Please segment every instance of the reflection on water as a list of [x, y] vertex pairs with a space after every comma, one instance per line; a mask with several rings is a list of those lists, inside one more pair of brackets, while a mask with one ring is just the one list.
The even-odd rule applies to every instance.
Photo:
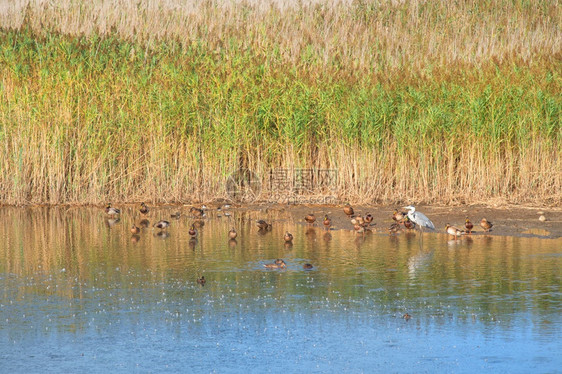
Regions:
[[[107, 218], [101, 209], [69, 208], [0, 208], [0, 284], [3, 293], [0, 305], [0, 366], [7, 372], [68, 371], [75, 372], [108, 370], [112, 372], [149, 371], [232, 371], [244, 367], [258, 371], [387, 371], [400, 372], [423, 371], [470, 372], [487, 370], [556, 372], [561, 366], [562, 301], [561, 290], [562, 240], [474, 235], [456, 241], [439, 234], [424, 234], [422, 251], [418, 234], [406, 233], [396, 236], [365, 234], [296, 225], [280, 212], [231, 212], [230, 217], [209, 213], [209, 219], [196, 222], [198, 238], [190, 238], [188, 231], [194, 220], [184, 213], [166, 230], [153, 229], [152, 224], [175, 213], [177, 209], [153, 208], [143, 224], [133, 208], [125, 208], [119, 220]], [[254, 221], [261, 218], [273, 221], [273, 230], [259, 233]], [[286, 260], [287, 269], [267, 269], [262, 266], [279, 258]], [[283, 241], [286, 230], [294, 234], [292, 244]], [[229, 240], [228, 232], [234, 226], [239, 236]], [[133, 223], [142, 229], [139, 234], [130, 234]], [[304, 263], [313, 263], [313, 270], [303, 270]], [[196, 282], [201, 275], [207, 280], [203, 286]], [[413, 317], [409, 320], [401, 318], [406, 312]]]

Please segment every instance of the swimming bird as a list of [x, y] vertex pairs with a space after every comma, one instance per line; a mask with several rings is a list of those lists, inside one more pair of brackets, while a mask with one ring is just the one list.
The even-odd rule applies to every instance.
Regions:
[[329, 215], [325, 215], [323, 222], [323, 225], [327, 228], [329, 228], [330, 227], [332, 222], [331, 219], [327, 216]]
[[482, 218], [481, 222], [480, 220], [480, 226], [486, 231], [484, 232], [489, 232], [493, 226], [493, 223], [487, 220], [486, 218]]
[[316, 218], [314, 214], [307, 214], [309, 215], [305, 216], [304, 220], [309, 224], [313, 224], [316, 220]]
[[260, 231], [261, 230], [271, 230], [272, 226], [272, 225], [268, 223], [264, 220], [257, 220], [256, 223]]
[[369, 223], [369, 224], [373, 221], [374, 217], [370, 214], [367, 214], [364, 218], [365, 222]]
[[468, 217], [467, 217], [465, 221], [465, 225], [466, 231], [470, 235], [474, 226], [471, 221], [470, 221]]
[[231, 239], [235, 239], [237, 237], [237, 233], [235, 229], [236, 228], [232, 228], [229, 232], [229, 238]]
[[170, 222], [165, 220], [161, 220], [153, 225], [153, 227], [158, 228], [162, 230], [166, 229], [170, 226]]
[[348, 216], [352, 216], [354, 214], [354, 210], [350, 204], [346, 204], [343, 209], [344, 213]]
[[188, 234], [189, 234], [191, 238], [196, 238], [198, 233], [197, 229], [196, 229], [194, 224], [193, 223], [190, 229], [189, 228]]
[[432, 230], [435, 230], [435, 226], [432, 222], [427, 216], [420, 212], [417, 212], [414, 206], [408, 206], [403, 209], [408, 209], [407, 217], [413, 222], [420, 227], [420, 230], [424, 228], [428, 228]]
[[204, 217], [205, 215], [205, 213], [203, 209], [195, 208], [197, 207], [192, 207], [190, 208], [190, 212], [193, 216], [198, 217]]
[[130, 230], [132, 234], [136, 234], [140, 233], [140, 228], [133, 224]]
[[410, 320], [411, 318], [411, 314], [410, 316], [407, 312], [406, 314], [404, 314], [402, 318], [406, 320]]
[[120, 209], [115, 208], [111, 207], [111, 203], [108, 203], [105, 209], [106, 214], [111, 215], [118, 215], [121, 213]]
[[282, 268], [286, 268], [286, 263], [281, 259], [277, 259], [274, 263], [270, 264], [264, 264], [264, 267], [272, 269]]
[[309, 263], [307, 263], [303, 265], [303, 267], [305, 270], [309, 270], [313, 269], [313, 265]]
[[293, 235], [289, 232], [287, 231], [284, 236], [284, 241], [287, 242], [292, 242], [293, 238]]
[[462, 230], [458, 229], [458, 228], [447, 223], [445, 228], [447, 233], [450, 235], [455, 237], [456, 240], [459, 235], [463, 235], [466, 233]]
[[143, 202], [141, 204], [141, 208], [139, 210], [141, 214], [146, 215], [149, 213], [149, 209], [147, 205]]
[[206, 282], [206, 280], [204, 276], [201, 276], [201, 277], [197, 279], [197, 283], [201, 285], [204, 285]]
[[148, 227], [150, 223], [151, 222], [147, 219], [143, 219], [139, 222], [140, 226], [141, 226], [145, 228], [149, 228]]

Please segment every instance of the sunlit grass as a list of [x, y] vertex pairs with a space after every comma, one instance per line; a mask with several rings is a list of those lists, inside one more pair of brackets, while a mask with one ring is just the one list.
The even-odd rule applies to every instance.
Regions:
[[[560, 30], [555, 26], [561, 17], [558, 7], [496, 0], [505, 7], [453, 5], [437, 2], [374, 6], [366, 3], [282, 9], [261, 5], [218, 6], [208, 3], [192, 8], [155, 7], [141, 18], [116, 17], [126, 10], [104, 8], [111, 16], [103, 28], [93, 12], [98, 1], [76, 13], [77, 2], [69, 2], [67, 9], [29, 6], [25, 25], [15, 14], [0, 17], [4, 30], [0, 32], [0, 148], [3, 152], [0, 197], [4, 203], [97, 203], [108, 200], [191, 201], [225, 196], [225, 180], [232, 171], [245, 166], [265, 177], [271, 168], [335, 168], [340, 172], [336, 190], [342, 199], [366, 202], [421, 201], [446, 203], [502, 201], [555, 203], [562, 201], [561, 114], [562, 70]], [[152, 3], [140, 2], [139, 12]], [[81, 22], [57, 22], [75, 17]]]

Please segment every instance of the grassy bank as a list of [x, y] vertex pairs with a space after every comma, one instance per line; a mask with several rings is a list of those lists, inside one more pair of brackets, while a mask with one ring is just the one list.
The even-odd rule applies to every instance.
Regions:
[[554, 204], [562, 201], [562, 95], [562, 34], [557, 25], [562, 24], [559, 5], [540, 2], [492, 1], [487, 6], [418, 1], [405, 5], [366, 3], [290, 6], [207, 3], [179, 7], [168, 1], [157, 7], [152, 2], [128, 3], [113, 9], [104, 0], [85, 4], [71, 0], [55, 8], [31, 2], [20, 15], [15, 7], [0, 13], [0, 134], [1, 164], [0, 199], [3, 203], [99, 203], [107, 200], [173, 202], [225, 197], [227, 176], [239, 167], [250, 168], [263, 178], [262, 198], [269, 196], [267, 174], [274, 168], [326, 168], [339, 170], [337, 184], [333, 189], [340, 199], [361, 202], [418, 201], [448, 203], [486, 202], [492, 200]]

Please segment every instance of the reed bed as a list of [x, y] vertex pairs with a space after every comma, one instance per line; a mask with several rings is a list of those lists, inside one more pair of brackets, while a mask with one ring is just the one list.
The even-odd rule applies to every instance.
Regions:
[[192, 202], [228, 196], [227, 181], [232, 172], [243, 167], [254, 171], [263, 184], [258, 199], [271, 197], [268, 175], [272, 169], [338, 169], [338, 178], [328, 190], [307, 191], [312, 194], [332, 193], [339, 199], [362, 203], [425, 202], [448, 204], [494, 202], [556, 204], [562, 202], [562, 113], [562, 14], [558, 2], [520, 1], [460, 2], [422, 1], [406, 2], [256, 2], [92, 1], [60, 0], [56, 4], [40, 1], [16, 1], [0, 5], [0, 147], [1, 151], [0, 201], [7, 204], [64, 203], [96, 204], [106, 201]]

